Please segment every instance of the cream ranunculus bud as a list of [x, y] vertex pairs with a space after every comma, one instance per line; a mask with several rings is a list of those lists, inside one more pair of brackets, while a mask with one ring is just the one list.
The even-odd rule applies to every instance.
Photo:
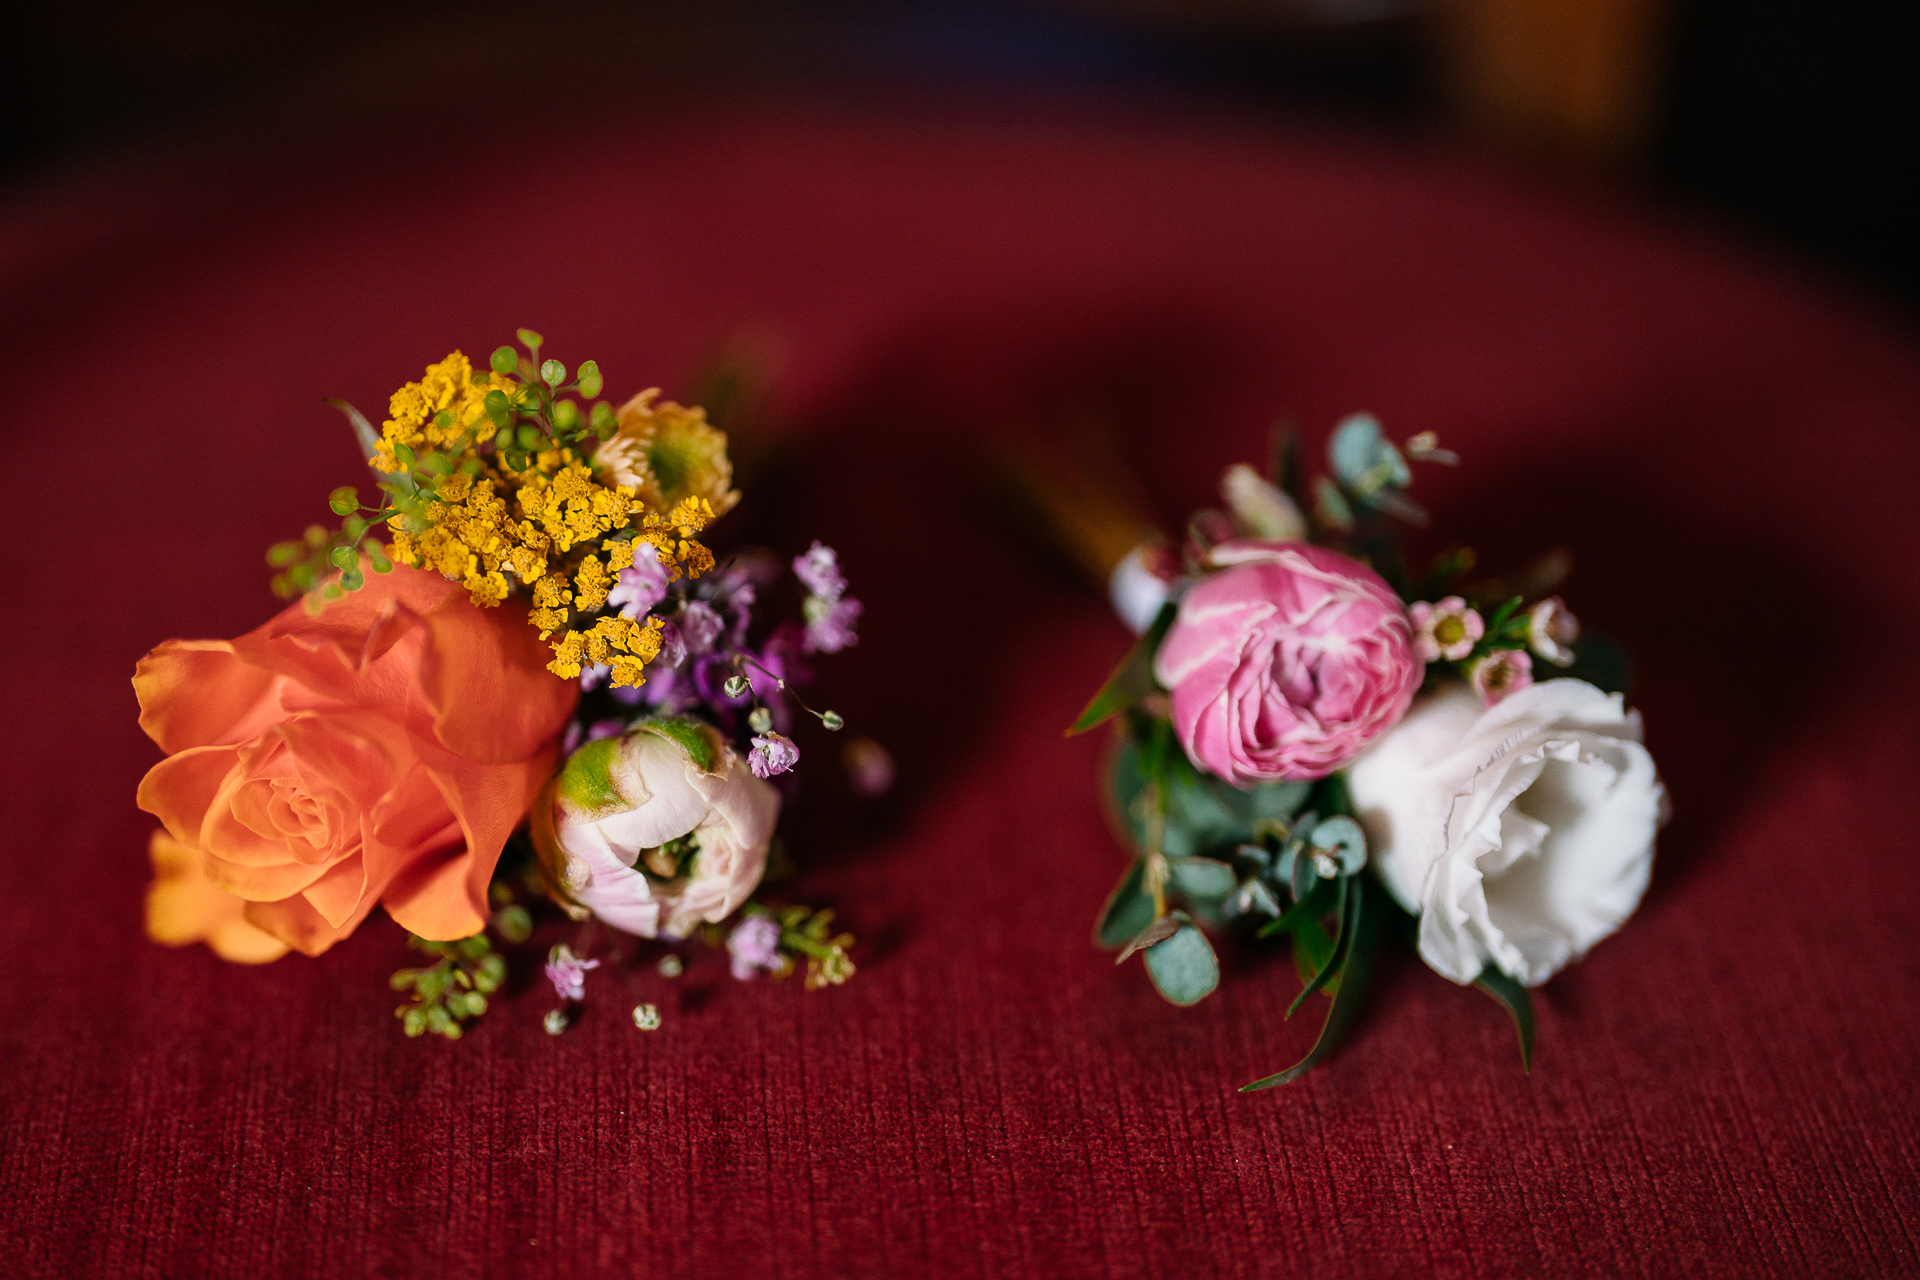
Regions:
[[1656, 828], [1665, 818], [1665, 791], [1641, 739], [1640, 719], [1621, 700], [1577, 679], [1554, 679], [1517, 690], [1491, 709], [1466, 685], [1451, 683], [1413, 705], [1404, 720], [1349, 766], [1351, 795], [1373, 847], [1373, 863], [1394, 897], [1419, 916], [1419, 951], [1430, 967], [1459, 984], [1471, 983], [1489, 962], [1526, 986], [1538, 985], [1618, 928], [1637, 907], [1649, 880]]
[[686, 938], [701, 922], [719, 923], [739, 907], [759, 884], [781, 805], [777, 790], [752, 774], [746, 762], [702, 722], [682, 717], [643, 721], [625, 734], [586, 743], [566, 761], [552, 788], [550, 839], [544, 837], [536, 820], [535, 841], [550, 880], [574, 900], [614, 927], [645, 937]]

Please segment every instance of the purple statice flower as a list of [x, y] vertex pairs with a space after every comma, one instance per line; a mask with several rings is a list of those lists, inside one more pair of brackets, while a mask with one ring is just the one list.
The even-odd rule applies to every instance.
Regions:
[[614, 586], [609, 590], [607, 601], [609, 606], [618, 608], [622, 616], [637, 620], [667, 596], [669, 579], [665, 569], [659, 562], [657, 550], [650, 544], [636, 544], [633, 565], [618, 572]]
[[845, 591], [847, 583], [837, 564], [837, 554], [816, 539], [807, 552], [795, 558], [792, 564], [793, 571], [810, 595], [832, 601], [838, 600]]
[[754, 737], [748, 759], [750, 767], [755, 776], [764, 779], [786, 772], [798, 762], [800, 752], [792, 740], [777, 732], [770, 732], [762, 736]]
[[562, 943], [552, 948], [544, 972], [561, 1000], [578, 1001], [584, 998], [584, 978], [587, 971], [599, 966], [599, 960], [584, 960], [576, 956], [566, 944]]
[[772, 918], [760, 915], [748, 915], [737, 924], [727, 941], [733, 977], [741, 981], [750, 980], [757, 971], [778, 972], [788, 963], [780, 950], [780, 927]]
[[806, 601], [804, 611], [807, 622], [803, 647], [807, 653], [836, 653], [857, 643], [854, 627], [862, 611], [861, 601], [852, 597], [843, 597], [830, 601], [814, 595]]
[[713, 606], [697, 600], [691, 600], [683, 605], [677, 617], [677, 626], [686, 653], [697, 656], [709, 653], [728, 628], [726, 620]]

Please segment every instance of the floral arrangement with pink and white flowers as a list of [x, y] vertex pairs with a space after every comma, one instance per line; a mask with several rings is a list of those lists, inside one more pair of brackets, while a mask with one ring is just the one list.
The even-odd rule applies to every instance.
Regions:
[[1220, 972], [1209, 930], [1289, 939], [1302, 986], [1289, 1015], [1317, 994], [1331, 997], [1321, 1035], [1301, 1062], [1243, 1087], [1258, 1090], [1295, 1079], [1327, 1055], [1358, 1012], [1380, 941], [1392, 923], [1409, 924], [1421, 959], [1446, 979], [1487, 992], [1513, 1016], [1527, 1065], [1535, 1036], [1529, 992], [1620, 927], [1642, 898], [1667, 801], [1635, 712], [1624, 706], [1618, 657], [1589, 641], [1553, 589], [1566, 564], [1553, 556], [1527, 581], [1474, 580], [1471, 550], [1447, 552], [1420, 578], [1408, 573], [1392, 522], [1426, 523], [1409, 496], [1413, 462], [1455, 463], [1428, 433], [1395, 446], [1368, 414], [1341, 421], [1329, 441], [1329, 472], [1304, 485], [1291, 432], [1283, 430], [1270, 476], [1236, 464], [1221, 479], [1222, 508], [1196, 514], [1178, 551], [1150, 538], [1120, 559], [1108, 580], [1115, 610], [1142, 637], [1068, 732], [1119, 726], [1108, 778], [1114, 818], [1137, 855], [1097, 920], [1097, 944], [1142, 957], [1151, 983], [1172, 1003], [1190, 1006], [1216, 990]]
[[[231, 640], [167, 640], [139, 662], [134, 677], [142, 727], [165, 754], [139, 785], [138, 804], [156, 817], [146, 927], [164, 945], [203, 943], [224, 959], [251, 964], [326, 952], [381, 907], [431, 963], [393, 974], [404, 1033], [456, 1039], [504, 988], [510, 949], [529, 943], [545, 902], [548, 932], [568, 931], [544, 951], [554, 999], [543, 1025], [557, 1035], [575, 1020], [595, 969], [643, 1031], [662, 1025], [648, 986], [680, 976], [695, 942], [723, 945], [735, 979], [804, 971], [808, 989], [841, 984], [853, 974], [852, 937], [833, 926], [833, 912], [762, 901], [756, 893], [782, 858], [775, 831], [802, 750], [791, 735], [806, 717], [835, 732], [843, 718], [801, 701], [813, 659], [852, 647], [860, 611], [834, 552], [816, 541], [789, 562], [799, 618], [766, 625], [763, 614], [789, 575], [777, 556], [746, 547], [716, 558], [704, 531], [739, 502], [726, 436], [702, 412], [644, 391], [615, 408], [593, 360], [570, 371], [524, 328], [478, 370], [457, 350], [393, 393], [380, 429], [341, 401], [375, 483], [370, 504], [350, 485], [330, 496], [339, 523], [270, 549], [276, 592], [298, 599], [261, 627]], [[891, 784], [892, 757], [872, 739], [856, 738], [844, 751], [854, 791], [873, 796]], [[644, 944], [660, 952], [641, 973]]]

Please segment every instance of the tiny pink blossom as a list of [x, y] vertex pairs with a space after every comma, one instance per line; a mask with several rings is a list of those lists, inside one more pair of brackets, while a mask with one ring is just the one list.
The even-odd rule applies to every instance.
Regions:
[[1536, 654], [1559, 667], [1571, 666], [1575, 657], [1573, 646], [1580, 633], [1579, 623], [1558, 596], [1540, 600], [1529, 610], [1528, 623], [1529, 643]]
[[657, 552], [651, 544], [636, 544], [632, 566], [618, 571], [614, 586], [608, 591], [607, 604], [618, 609], [623, 617], [638, 619], [666, 597], [669, 580], [665, 569], [659, 562]]
[[838, 566], [835, 551], [816, 540], [807, 552], [795, 558], [791, 565], [795, 574], [811, 595], [835, 602], [846, 591], [847, 581]]
[[786, 736], [775, 732], [752, 738], [752, 748], [748, 756], [748, 764], [755, 776], [763, 779], [786, 772], [796, 764], [800, 755], [796, 744]]
[[805, 604], [806, 628], [802, 647], [806, 653], [836, 653], [856, 644], [858, 640], [855, 627], [864, 607], [857, 598], [847, 597], [831, 600], [816, 596], [808, 599]]
[[576, 956], [565, 943], [554, 946], [545, 967], [545, 974], [562, 1000], [578, 1001], [584, 998], [584, 977], [586, 972], [599, 966], [599, 960], [584, 960]]
[[1484, 699], [1486, 706], [1492, 707], [1510, 695], [1533, 684], [1532, 657], [1523, 649], [1500, 649], [1477, 661], [1470, 670], [1469, 676], [1472, 686]]
[[733, 977], [742, 981], [750, 980], [759, 969], [777, 973], [786, 963], [780, 949], [780, 927], [773, 919], [762, 915], [748, 915], [737, 924], [727, 941]]
[[1440, 660], [1457, 661], [1468, 656], [1476, 643], [1485, 634], [1485, 625], [1481, 615], [1458, 596], [1449, 596], [1436, 603], [1417, 602], [1409, 606], [1408, 614], [1415, 631], [1414, 648], [1422, 660], [1429, 663]]

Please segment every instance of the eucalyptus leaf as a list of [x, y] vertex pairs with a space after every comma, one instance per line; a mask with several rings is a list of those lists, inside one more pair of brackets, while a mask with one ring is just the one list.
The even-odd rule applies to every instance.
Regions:
[[1499, 1003], [1511, 1016], [1518, 1034], [1523, 1070], [1530, 1074], [1530, 1066], [1535, 1044], [1535, 1022], [1529, 990], [1497, 967], [1489, 963], [1472, 984]]
[[1231, 866], [1216, 860], [1199, 857], [1186, 857], [1169, 860], [1169, 885], [1187, 897], [1199, 899], [1218, 899], [1228, 897], [1236, 887], [1236, 878]]
[[1338, 987], [1315, 1045], [1303, 1059], [1287, 1069], [1242, 1086], [1241, 1092], [1257, 1091], [1287, 1083], [1303, 1075], [1332, 1051], [1360, 1011], [1370, 979], [1384, 916], [1384, 893], [1369, 876], [1357, 877], [1347, 901], [1348, 918], [1342, 931], [1349, 940]]
[[1355, 820], [1342, 814], [1321, 820], [1312, 830], [1309, 841], [1313, 848], [1331, 854], [1339, 865], [1342, 876], [1349, 876], [1362, 869], [1367, 863], [1367, 850], [1364, 832]]
[[1143, 891], [1145, 861], [1136, 860], [1111, 894], [1098, 919], [1095, 932], [1095, 944], [1103, 950], [1121, 947], [1152, 923], [1154, 910], [1152, 898]]
[[1210, 943], [1199, 929], [1189, 924], [1180, 926], [1171, 936], [1146, 948], [1145, 961], [1149, 975], [1160, 994], [1170, 1002], [1179, 1006], [1190, 1006], [1207, 996], [1217, 987], [1219, 979], [1218, 963]]
[[[1173, 859], [1216, 854], [1257, 839], [1260, 828], [1286, 822], [1311, 791], [1309, 783], [1274, 782], [1244, 792], [1218, 779], [1198, 772], [1176, 748], [1169, 752], [1167, 810], [1161, 850]], [[1146, 784], [1143, 752], [1137, 741], [1129, 741], [1116, 756], [1112, 779], [1115, 800], [1135, 847], [1144, 849], [1144, 817], [1138, 802]]]
[[1176, 605], [1170, 602], [1163, 606], [1148, 630], [1128, 653], [1068, 730], [1065, 736], [1074, 736], [1096, 727], [1145, 698], [1157, 689], [1151, 668], [1153, 655], [1170, 626], [1177, 611]]
[[1369, 414], [1351, 414], [1339, 423], [1329, 441], [1329, 462], [1343, 490], [1367, 502], [1380, 490], [1404, 488], [1411, 482], [1411, 471], [1398, 449], [1383, 437], [1378, 420]]

